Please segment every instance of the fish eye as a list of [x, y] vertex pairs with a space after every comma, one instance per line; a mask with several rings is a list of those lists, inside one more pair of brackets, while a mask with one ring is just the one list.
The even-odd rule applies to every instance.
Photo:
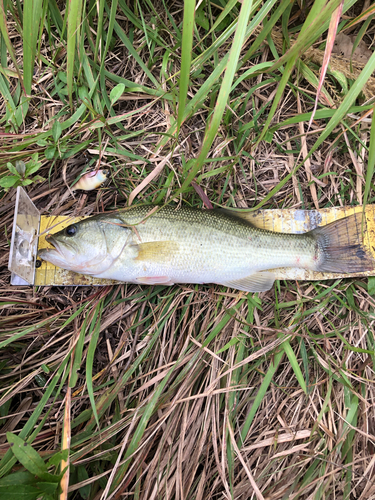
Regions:
[[70, 237], [74, 236], [76, 234], [77, 230], [76, 224], [75, 226], [74, 224], [69, 226], [65, 229], [65, 234]]

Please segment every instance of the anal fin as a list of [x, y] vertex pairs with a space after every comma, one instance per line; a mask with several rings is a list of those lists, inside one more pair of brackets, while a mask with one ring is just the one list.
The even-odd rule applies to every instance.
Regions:
[[275, 276], [273, 273], [265, 271], [266, 272], [258, 272], [243, 278], [219, 283], [219, 284], [230, 287], [236, 289], [248, 292], [261, 292], [266, 291], [271, 289], [275, 280]]

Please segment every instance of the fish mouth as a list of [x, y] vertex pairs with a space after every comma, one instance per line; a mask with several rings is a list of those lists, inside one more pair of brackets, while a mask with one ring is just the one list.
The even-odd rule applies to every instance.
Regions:
[[51, 235], [47, 235], [46, 237], [46, 241], [52, 246], [52, 250], [51, 248], [44, 249], [49, 253], [54, 252], [52, 253], [57, 253], [60, 257], [64, 258], [64, 254], [60, 245], [59, 246], [59, 242]]
[[46, 238], [45, 238], [48, 243], [52, 246], [54, 250], [57, 250], [61, 255], [61, 249], [59, 247], [58, 242], [54, 239], [52, 235], [47, 235]]
[[60, 246], [59, 242], [51, 235], [46, 236], [46, 240], [53, 248], [45, 248], [38, 250], [38, 254], [41, 259], [49, 262], [53, 264], [59, 266], [67, 264], [67, 254], [66, 250], [61, 244]]

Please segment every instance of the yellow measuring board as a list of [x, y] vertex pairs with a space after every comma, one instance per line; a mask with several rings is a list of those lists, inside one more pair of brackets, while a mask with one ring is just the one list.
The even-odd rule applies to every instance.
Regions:
[[[355, 213], [363, 212], [363, 206], [351, 207], [328, 208], [319, 210], [282, 209], [264, 210], [247, 213], [236, 212], [236, 215], [250, 222], [255, 226], [277, 232], [292, 233], [304, 233], [318, 226], [322, 226]], [[45, 261], [41, 261], [41, 266], [36, 268], [34, 285], [104, 285], [118, 283], [117, 281], [94, 278], [58, 268]], [[359, 277], [375, 275], [375, 270], [363, 273], [351, 274], [323, 273], [294, 268], [279, 268], [274, 271], [277, 279], [306, 280], [322, 280], [334, 278], [355, 276]], [[44, 236], [61, 230], [65, 227], [83, 218], [41, 216], [38, 249], [50, 247]], [[364, 245], [367, 251], [375, 258], [375, 205], [367, 205], [365, 211], [364, 228]]]

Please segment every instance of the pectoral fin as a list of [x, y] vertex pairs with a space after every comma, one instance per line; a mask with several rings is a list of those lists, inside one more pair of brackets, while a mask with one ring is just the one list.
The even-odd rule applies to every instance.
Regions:
[[275, 280], [275, 275], [270, 272], [259, 272], [238, 280], [233, 280], [220, 283], [225, 286], [248, 292], [262, 292], [271, 289]]
[[170, 279], [168, 276], [158, 276], [154, 277], [141, 277], [137, 278], [137, 282], [140, 284], [150, 285], [154, 285], [161, 284], [170, 286], [174, 284]]
[[162, 263], [166, 263], [170, 262], [172, 257], [178, 250], [179, 246], [178, 243], [171, 241], [156, 241], [154, 242], [150, 242], [140, 243], [136, 245], [138, 252], [137, 256], [134, 260], [140, 261], [144, 261]]

